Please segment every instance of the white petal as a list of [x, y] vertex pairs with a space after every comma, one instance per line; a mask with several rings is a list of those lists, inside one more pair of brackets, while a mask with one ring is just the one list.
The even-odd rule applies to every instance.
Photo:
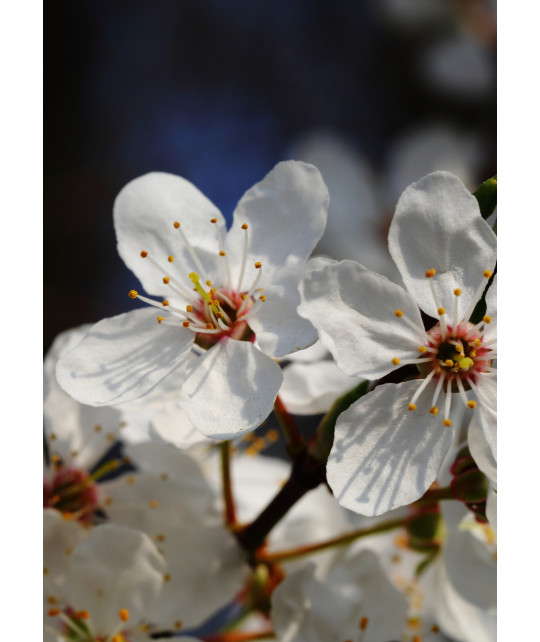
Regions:
[[495, 462], [497, 459], [497, 374], [483, 374], [478, 377], [477, 383], [478, 399], [478, 405], [475, 411], [478, 422], [491, 449]]
[[180, 366], [190, 349], [194, 335], [188, 330], [158, 324], [154, 310], [143, 308], [101, 321], [94, 325], [82, 341], [59, 360], [56, 373], [60, 385], [74, 398], [83, 403], [96, 406], [117, 404], [142, 397], [166, 376]]
[[[234, 213], [233, 225], [227, 236], [226, 242], [228, 255], [233, 267], [233, 283], [238, 277], [243, 245], [244, 232], [241, 228], [243, 223], [248, 223], [249, 229], [248, 266], [255, 261], [261, 261], [264, 270], [272, 272], [284, 266], [300, 265], [306, 260], [321, 237], [325, 228], [329, 198], [327, 189], [319, 172], [314, 166], [299, 162], [288, 161], [279, 163], [265, 178], [246, 192], [240, 201]], [[248, 278], [244, 276], [244, 282], [249, 284]]]
[[[391, 362], [395, 358], [415, 358], [419, 357], [418, 346], [425, 342], [425, 335], [422, 331], [423, 325], [417, 305], [404, 289], [385, 278], [352, 261], [332, 262], [314, 261], [300, 285], [302, 302], [298, 309], [300, 315], [310, 320], [318, 331], [322, 342], [332, 352], [337, 364], [346, 374], [371, 379], [381, 377], [397, 367]], [[394, 313], [397, 309], [403, 310], [404, 315], [420, 327], [417, 333]]]
[[163, 588], [161, 599], [154, 606], [150, 614], [152, 621], [157, 622], [162, 629], [173, 629], [176, 621], [182, 621], [182, 628], [194, 627], [201, 624], [218, 610], [233, 600], [249, 576], [249, 568], [246, 563], [245, 556], [233, 535], [221, 526], [211, 527], [194, 527], [184, 522], [180, 527], [166, 532], [167, 538], [160, 546], [167, 564], [170, 577]]
[[487, 498], [486, 505], [486, 516], [488, 520], [490, 525], [495, 533], [497, 533], [497, 491], [490, 487]]
[[185, 383], [181, 391], [179, 402], [197, 429], [206, 436], [218, 439], [227, 439], [241, 432], [248, 432], [258, 427], [271, 411], [282, 380], [281, 370], [274, 360], [264, 354], [249, 342], [224, 339], [196, 361], [189, 372]]
[[151, 420], [151, 424], [158, 437], [179, 448], [186, 448], [199, 444], [208, 444], [212, 441], [200, 433], [189, 418], [187, 414], [179, 405], [177, 400], [170, 400], [163, 403], [160, 411], [153, 416]]
[[283, 384], [280, 390], [280, 397], [288, 410], [294, 414], [303, 415], [309, 415], [327, 412], [338, 397], [359, 383], [358, 378], [345, 375], [332, 360], [310, 363], [294, 363], [284, 368], [283, 373], [284, 377]]
[[328, 351], [319, 340], [311, 346], [305, 349], [297, 351], [285, 357], [286, 361], [299, 362], [313, 362], [322, 360], [330, 356]]
[[107, 635], [115, 631], [121, 623], [118, 613], [119, 609], [129, 609], [130, 623], [137, 623], [147, 615], [149, 608], [158, 596], [162, 586], [165, 563], [150, 539], [142, 533], [125, 527], [107, 524], [93, 529], [88, 537], [77, 545], [71, 556], [67, 584], [69, 604], [76, 610], [87, 610], [90, 615], [90, 623], [95, 636]]
[[334, 442], [327, 468], [328, 481], [341, 505], [363, 515], [378, 515], [416, 500], [423, 495], [435, 479], [444, 458], [453, 441], [454, 427], [444, 427], [440, 415], [435, 417], [429, 413], [432, 394], [430, 386], [416, 401], [417, 409], [411, 412], [407, 408], [408, 402], [422, 381], [417, 380], [402, 383], [382, 385], [356, 402], [346, 411], [340, 415], [336, 425]]
[[44, 593], [47, 598], [49, 594], [58, 597], [56, 590], [62, 585], [69, 563], [69, 557], [68, 552], [82, 539], [87, 535], [87, 531], [77, 520], [66, 520], [59, 511], [52, 509], [43, 509], [43, 536], [44, 566]]
[[494, 269], [496, 258], [496, 238], [490, 227], [481, 217], [477, 201], [457, 177], [447, 172], [435, 172], [408, 186], [399, 200], [389, 233], [389, 249], [407, 288], [422, 310], [433, 317], [437, 317], [437, 309], [428, 280], [425, 276], [426, 271], [433, 268], [438, 273], [432, 279], [440, 304], [451, 314], [455, 297], [452, 292], [457, 288], [461, 289], [460, 309], [463, 313], [473, 302], [474, 295], [478, 287], [485, 279], [482, 272]]
[[296, 352], [313, 344], [317, 339], [317, 332], [311, 323], [298, 315], [297, 308], [300, 303], [300, 295], [298, 289], [299, 276], [299, 268], [286, 268], [276, 273], [269, 287], [265, 288], [266, 300], [259, 309], [249, 321], [250, 326], [256, 334], [257, 344], [264, 353], [274, 357], [280, 357]]
[[491, 341], [497, 337], [497, 275], [495, 275], [491, 284], [486, 294], [485, 300], [486, 302], [486, 315], [490, 316], [492, 321], [484, 326], [484, 341]]
[[488, 478], [495, 486], [497, 482], [497, 463], [493, 455], [491, 448], [488, 443], [481, 428], [478, 423], [474, 415], [470, 423], [468, 431], [468, 444], [471, 454], [479, 468]]
[[[225, 232], [225, 221], [218, 209], [192, 184], [181, 177], [165, 173], [153, 172], [134, 179], [121, 190], [114, 203], [114, 221], [120, 255], [126, 264], [138, 277], [146, 291], [153, 294], [167, 294], [168, 290], [162, 281], [164, 275], [176, 276], [179, 281], [189, 286], [188, 274], [192, 271], [199, 271], [173, 222], [178, 221], [189, 243], [200, 252], [201, 259], [210, 255], [217, 257], [218, 247], [216, 232], [210, 220], [217, 217], [221, 230]], [[162, 273], [146, 259], [141, 258], [140, 253], [144, 250], [166, 270]], [[170, 254], [176, 259], [171, 265], [167, 260]]]

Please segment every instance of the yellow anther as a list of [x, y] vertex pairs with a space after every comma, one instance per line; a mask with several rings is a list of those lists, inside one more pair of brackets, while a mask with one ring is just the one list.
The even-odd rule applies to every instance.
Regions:
[[181, 225], [180, 224], [178, 221], [175, 221], [173, 224], [176, 229], [179, 229]]
[[102, 426], [98, 424], [94, 426], [94, 430], [97, 434], [98, 433], [102, 431]]
[[431, 632], [436, 633], [440, 632], [440, 629], [438, 625], [434, 624], [430, 627]]
[[199, 282], [200, 278], [198, 274], [196, 272], [192, 272], [188, 274], [190, 279], [194, 284]]
[[453, 292], [455, 296], [460, 296], [462, 292], [459, 288], [455, 288]]
[[135, 290], [130, 290], [128, 294], [129, 297], [133, 299], [137, 297], [138, 296], [138, 292]]
[[431, 278], [436, 275], [436, 270], [432, 268], [425, 272], [425, 277], [427, 278]]
[[396, 317], [401, 318], [399, 317], [403, 317], [404, 314], [402, 310], [398, 309], [394, 311], [394, 313]]
[[126, 483], [129, 485], [133, 485], [135, 482], [135, 476], [128, 476], [126, 479]]
[[467, 402], [467, 406], [471, 409], [477, 408], [476, 407], [477, 403], [473, 400], [471, 400]]
[[264, 302], [266, 301], [266, 297], [265, 295], [261, 295], [259, 298], [259, 300], [263, 301]]
[[217, 223], [217, 218], [213, 218], [209, 221], [214, 224]]
[[128, 609], [124, 608], [123, 608], [118, 611], [118, 614], [120, 618], [123, 622], [127, 622], [129, 619], [130, 614]]
[[426, 347], [424, 346], [419, 346], [418, 349], [419, 352], [423, 354], [424, 353], [426, 352]]
[[268, 442], [273, 443], [279, 440], [279, 431], [275, 429], [270, 429], [266, 434], [265, 436]]
[[192, 306], [188, 304], [186, 307], [186, 311], [190, 313], [193, 312], [193, 308]]
[[156, 541], [160, 542], [164, 542], [166, 538], [165, 535], [161, 534], [157, 534], [159, 535], [156, 535]]
[[451, 359], [446, 359], [445, 361], [445, 365], [449, 367], [455, 366], [454, 365], [454, 361]]
[[[212, 288], [210, 289], [210, 293], [213, 297], [214, 296], [216, 292], [216, 288]], [[207, 281], [206, 283], [207, 285], [211, 285], [211, 283]]]
[[400, 359], [396, 357], [392, 359], [392, 363], [397, 366], [398, 365], [400, 364]]
[[206, 325], [205, 323], [205, 328], [210, 330], [211, 329], [215, 329], [212, 323], [207, 323]]
[[183, 625], [182, 621], [178, 620], [174, 622], [174, 628], [177, 629], [181, 629]]
[[409, 411], [413, 411], [416, 410], [417, 406], [415, 404], [411, 403], [408, 404], [408, 409]]
[[460, 369], [465, 371], [469, 369], [473, 366], [474, 366], [474, 360], [469, 357], [461, 356], [456, 359], [456, 362]]
[[219, 250], [219, 255], [223, 257], [226, 256], [226, 252], [222, 250], [220, 252]]
[[446, 427], [450, 427], [452, 424], [451, 420], [449, 419], [444, 419], [443, 421], [443, 425]]
[[163, 283], [165, 284], [169, 284], [170, 280], [170, 277], [166, 276], [164, 277], [163, 278]]
[[90, 616], [88, 611], [86, 610], [80, 610], [75, 613], [75, 617], [80, 620], [88, 620]]
[[489, 270], [486, 270], [483, 272], [483, 276], [487, 279], [491, 278], [492, 274], [493, 273]]
[[456, 349], [459, 355], [462, 356], [463, 351], [463, 347], [462, 344], [458, 343], [457, 345], [456, 343]]
[[190, 326], [190, 322], [187, 320], [185, 321], [183, 321], [182, 326], [188, 328]]
[[206, 280], [208, 281], [205, 281], [206, 284], [209, 288], [212, 284], [213, 283], [209, 280]]
[[160, 316], [159, 317], [158, 315], [157, 320], [160, 325], [164, 319], [164, 317]]
[[160, 475], [160, 479], [164, 481], [168, 481], [169, 477], [167, 473], [163, 473]]
[[477, 339], [474, 342], [474, 346], [475, 344], [478, 348], [482, 343], [482, 340], [481, 339]]
[[51, 461], [54, 463], [59, 463], [61, 460], [60, 456], [57, 454], [53, 454], [51, 457]]
[[362, 617], [359, 622], [359, 626], [358, 624], [360, 630], [364, 630], [367, 628], [369, 621], [370, 620], [366, 617]]
[[219, 299], [213, 299], [212, 302], [216, 307], [219, 307], [220, 306], [220, 302]]
[[43, 567], [43, 574], [46, 575], [49, 573], [49, 569], [47, 567]]
[[110, 497], [105, 497], [103, 501], [103, 504], [106, 506], [110, 506], [113, 502], [112, 498]]
[[487, 315], [483, 317], [483, 322], [487, 324], [491, 323], [492, 319], [493, 318], [488, 315]]
[[154, 499], [149, 501], [149, 506], [151, 509], [155, 509], [158, 508], [159, 504], [160, 503], [156, 500]]
[[248, 229], [248, 225], [245, 223], [243, 223], [241, 227], [241, 229], [246, 230]]
[[53, 605], [58, 603], [58, 599], [55, 596], [51, 595], [47, 597], [47, 603]]
[[247, 299], [247, 295], [245, 294], [241, 294], [240, 296], [242, 300], [246, 300]]
[[432, 415], [436, 416], [438, 412], [438, 408], [435, 406], [433, 406], [429, 411]]
[[472, 350], [471, 350], [469, 354], [470, 357], [476, 357], [476, 351]]
[[441, 307], [439, 307], [437, 311], [438, 315], [444, 315], [446, 312], [445, 308]]
[[220, 319], [224, 318], [222, 313], [218, 311], [218, 312], [215, 313], [217, 318]]
[[169, 582], [171, 579], [171, 575], [169, 573], [165, 573], [163, 576], [164, 583], [165, 582]]
[[172, 263], [173, 261], [174, 263], [174, 257], [173, 255], [169, 255], [168, 258], [168, 262]]
[[121, 634], [116, 634], [111, 638], [111, 642], [125, 642], [125, 639], [123, 635]]
[[148, 256], [148, 252], [146, 251], [142, 251], [141, 250], [140, 255], [142, 258], [146, 258]]
[[55, 433], [51, 433], [49, 436], [49, 438], [51, 441], [55, 441], [57, 439], [57, 435]]
[[48, 616], [53, 617], [54, 617], [60, 614], [60, 609], [53, 607], [54, 608], [50, 608], [47, 612]]
[[256, 269], [260, 269], [262, 266], [261, 262], [257, 262], [259, 261], [255, 262], [254, 266]]
[[161, 303], [162, 306], [166, 307], [170, 305], [168, 300], [163, 300]]

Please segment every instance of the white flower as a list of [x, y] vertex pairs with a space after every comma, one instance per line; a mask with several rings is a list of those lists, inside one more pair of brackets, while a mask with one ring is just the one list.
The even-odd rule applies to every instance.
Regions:
[[219, 439], [256, 428], [270, 412], [283, 377], [275, 359], [312, 344], [317, 336], [311, 324], [297, 315], [298, 294], [297, 287], [304, 263], [325, 229], [328, 193], [319, 173], [313, 166], [291, 161], [280, 164], [242, 197], [235, 211], [232, 227], [227, 233], [223, 216], [191, 183], [179, 177], [161, 173], [147, 174], [129, 183], [115, 200], [114, 215], [119, 252], [128, 266], [137, 274], [146, 291], [163, 298], [157, 302], [133, 291], [129, 294], [151, 305], [95, 324], [83, 341], [61, 359], [57, 369], [59, 384], [77, 400], [92, 405], [115, 405], [144, 396], [166, 377], [180, 369], [193, 350], [200, 356], [189, 365], [179, 395], [180, 404], [201, 433]]
[[376, 642], [400, 638], [407, 621], [407, 601], [390, 582], [373, 552], [367, 550], [353, 555], [346, 553], [338, 554], [323, 580], [315, 576], [315, 564], [310, 563], [286, 577], [273, 594], [271, 616], [277, 638], [283, 642], [309, 642], [322, 639], [326, 642], [342, 642], [347, 639], [353, 642]]
[[[477, 419], [492, 450], [496, 454], [495, 396], [496, 382], [491, 362], [495, 357], [495, 279], [486, 296], [487, 313], [482, 322], [474, 326], [468, 321], [491, 276], [496, 262], [494, 232], [481, 217], [476, 200], [456, 177], [446, 172], [436, 172], [411, 185], [400, 198], [389, 234], [389, 247], [408, 291], [358, 264], [347, 260], [339, 263], [316, 259], [301, 288], [303, 301], [298, 312], [314, 324], [324, 345], [331, 351], [339, 367], [348, 375], [376, 380], [405, 365], [417, 365], [421, 377], [396, 384], [381, 385], [355, 403], [341, 415], [336, 425], [334, 445], [328, 463], [328, 480], [341, 504], [362, 514], [375, 515], [409, 503], [423, 495], [435, 478], [445, 455], [454, 440], [451, 411], [454, 398], [460, 400], [470, 411], [476, 407]], [[425, 331], [420, 310], [439, 321], [432, 329]]]

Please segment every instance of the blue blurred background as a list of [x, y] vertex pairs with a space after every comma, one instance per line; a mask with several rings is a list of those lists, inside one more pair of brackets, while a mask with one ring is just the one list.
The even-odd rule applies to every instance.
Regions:
[[[117, 193], [131, 178], [156, 169], [182, 175], [192, 182], [230, 218], [239, 197], [281, 160], [295, 157], [319, 165], [331, 193], [331, 216], [344, 237], [363, 216], [378, 220], [383, 233], [399, 193], [407, 184], [434, 169], [448, 169], [458, 174], [471, 189], [495, 172], [495, 4], [487, 0], [216, 0], [96, 1], [80, 0], [73, 3], [53, 1], [45, 7], [45, 282], [44, 349], [61, 330], [132, 309], [126, 292], [139, 284], [117, 255], [112, 219], [112, 204]], [[331, 236], [322, 251], [340, 257], [354, 254], [354, 248], [338, 248]]]

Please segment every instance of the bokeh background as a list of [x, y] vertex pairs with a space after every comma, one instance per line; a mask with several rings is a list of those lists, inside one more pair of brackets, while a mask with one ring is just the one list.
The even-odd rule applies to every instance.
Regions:
[[329, 230], [319, 250], [341, 259], [348, 255], [381, 272], [393, 275], [385, 253], [385, 235], [392, 209], [403, 188], [430, 171], [445, 168], [459, 175], [470, 189], [495, 173], [495, 3], [488, 0], [221, 0], [94, 1], [53, 2], [45, 7], [44, 350], [60, 331], [132, 309], [127, 291], [139, 284], [117, 255], [111, 210], [115, 196], [127, 181], [150, 170], [166, 171], [187, 177], [230, 218], [239, 197], [281, 160], [292, 158], [314, 162], [328, 183], [331, 198]]

